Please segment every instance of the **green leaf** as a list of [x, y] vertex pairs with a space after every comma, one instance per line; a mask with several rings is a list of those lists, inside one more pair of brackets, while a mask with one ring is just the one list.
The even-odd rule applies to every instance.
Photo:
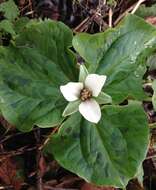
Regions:
[[79, 79], [79, 82], [84, 82], [88, 74], [89, 74], [85, 66], [86, 65], [80, 65]]
[[12, 21], [16, 18], [18, 17], [19, 13], [18, 7], [17, 6], [13, 0], [9, 0], [0, 4], [0, 11], [3, 12], [4, 12], [4, 17], [11, 21]]
[[105, 106], [102, 112], [102, 117], [99, 123], [95, 125], [83, 119], [79, 113], [75, 113], [68, 118], [61, 127], [57, 134], [51, 136], [51, 139], [45, 149], [47, 152], [52, 153], [58, 162], [65, 168], [77, 174], [86, 180], [90, 182], [98, 185], [102, 185], [120, 187], [125, 187], [130, 179], [135, 176], [140, 166], [146, 155], [148, 146], [148, 140], [149, 140], [147, 119], [145, 114], [140, 104], [133, 102], [135, 103], [125, 106]]
[[[18, 43], [13, 46], [0, 48], [0, 106], [3, 116], [20, 130], [27, 131], [31, 130], [34, 125], [37, 125], [41, 127], [52, 127], [61, 123], [63, 119], [62, 114], [67, 102], [65, 100], [60, 91], [60, 85], [66, 84], [70, 80], [66, 71], [64, 71], [64, 66], [68, 67], [67, 71], [73, 72], [75, 75], [72, 77], [79, 78], [74, 67], [75, 59], [68, 49], [71, 44], [72, 34], [70, 30], [65, 25], [48, 20], [44, 22], [34, 22], [24, 29], [24, 34], [21, 32], [17, 39]], [[23, 39], [22, 45], [19, 43]]]
[[103, 90], [110, 95], [115, 103], [121, 103], [124, 99], [128, 97], [136, 99], [141, 100], [145, 98], [144, 92], [142, 88], [142, 78], [145, 72], [146, 68], [145, 61], [148, 56], [151, 55], [156, 47], [156, 28], [152, 26], [147, 23], [142, 19], [134, 15], [128, 15], [117, 27], [113, 29], [109, 29], [105, 32], [91, 35], [92, 34], [84, 34], [84, 33], [76, 35], [73, 40], [73, 45], [76, 51], [85, 59], [87, 67], [89, 73], [94, 73], [107, 75], [107, 80]]
[[26, 46], [31, 47], [37, 49], [39, 53], [45, 56], [55, 63], [60, 70], [64, 72], [64, 73], [70, 80], [71, 81], [78, 81], [78, 70], [76, 67], [76, 59], [74, 55], [70, 49], [68, 48], [72, 46], [71, 42], [73, 37], [72, 32], [67, 26], [60, 22], [55, 22], [48, 19], [48, 20], [38, 22], [33, 20], [31, 21], [26, 25], [26, 29], [17, 37], [16, 42], [17, 46], [23, 46], [28, 45]]
[[107, 3], [107, 5], [115, 7], [117, 4], [116, 0], [108, 0]]
[[148, 7], [147, 8], [144, 4], [140, 6], [138, 10], [137, 10], [135, 14], [141, 17], [145, 18], [153, 16], [156, 16], [156, 4], [151, 5], [153, 6]]
[[13, 37], [17, 32], [17, 34], [21, 32], [22, 32], [22, 31], [27, 24], [28, 24], [29, 20], [27, 17], [22, 17], [18, 19], [13, 23], [10, 21], [6, 19], [2, 20], [0, 23], [0, 29], [3, 33], [3, 31], [7, 33], [10, 33]]
[[156, 54], [154, 54], [150, 56], [147, 61], [147, 66], [148, 66], [150, 71], [155, 70], [156, 68]]
[[112, 99], [111, 96], [110, 96], [107, 94], [103, 92], [100, 92], [99, 96], [95, 98], [96, 100], [99, 104], [108, 104], [112, 103]]
[[[0, 90], [1, 110], [4, 117], [11, 123], [17, 126], [20, 130], [25, 131], [32, 129], [33, 124], [38, 124], [38, 120], [40, 120], [44, 115], [45, 119], [50, 114], [52, 119], [56, 111], [56, 109], [60, 107], [58, 115], [61, 116], [64, 106], [61, 110], [61, 105], [66, 104], [61, 98], [59, 90], [56, 86], [57, 79], [60, 72], [56, 69], [54, 64], [49, 60], [42, 56], [36, 52], [29, 48], [25, 49], [21, 48], [20, 49], [14, 48], [5, 49], [5, 54], [3, 58], [2, 57], [3, 55], [1, 53], [0, 66]], [[49, 125], [53, 126], [53, 124], [56, 124], [56, 121], [50, 120]], [[59, 77], [59, 81], [64, 80], [64, 77]], [[62, 119], [59, 117], [58, 124]], [[53, 71], [55, 73], [53, 76]]]
[[4, 31], [13, 35], [15, 35], [15, 33], [13, 25], [10, 21], [6, 20], [2, 20], [0, 23], [0, 30], [3, 31]]
[[138, 181], [141, 186], [143, 187], [144, 175], [144, 170], [142, 164], [138, 169], [138, 171], [135, 177], [135, 179], [136, 177]]
[[63, 113], [64, 118], [65, 117], [74, 113], [78, 111], [78, 108], [81, 101], [80, 100], [76, 100], [76, 101], [68, 103], [68, 104], [65, 109]]
[[29, 22], [30, 21], [28, 17], [21, 17], [17, 19], [16, 19], [14, 23], [14, 30], [15, 30], [17, 34], [21, 32], [24, 32], [22, 31], [26, 28], [25, 27]]

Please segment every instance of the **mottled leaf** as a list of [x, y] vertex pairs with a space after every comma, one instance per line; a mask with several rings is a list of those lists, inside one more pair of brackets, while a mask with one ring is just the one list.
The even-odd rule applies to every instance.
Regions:
[[[75, 59], [73, 54], [67, 49], [71, 45], [72, 33], [65, 25], [47, 20], [48, 21], [40, 22], [34, 21], [28, 25], [23, 32], [18, 37], [16, 46], [4, 47], [0, 47], [0, 105], [3, 116], [12, 124], [16, 126], [23, 131], [27, 131], [32, 129], [33, 125], [37, 125], [41, 127], [51, 127], [57, 125], [63, 120], [62, 113], [67, 103], [64, 99], [59, 90], [59, 86], [68, 82], [70, 77], [72, 77], [76, 80], [78, 76], [75, 66]], [[66, 66], [68, 69], [64, 70]], [[69, 74], [73, 71], [72, 75]]]
[[68, 118], [61, 127], [57, 134], [53, 135], [49, 143], [46, 148], [46, 151], [53, 154], [57, 160], [62, 166], [84, 178], [86, 180], [93, 183], [98, 185], [102, 185], [120, 187], [125, 187], [130, 179], [134, 177], [138, 170], [142, 161], [144, 160], [147, 150], [148, 142], [149, 138], [148, 133], [147, 119], [145, 114], [140, 104], [134, 102], [126, 106], [104, 106], [102, 112], [102, 118], [99, 123], [95, 125], [83, 119], [79, 113], [75, 113]]
[[106, 32], [97, 34], [78, 34], [74, 37], [73, 41], [73, 45], [77, 52], [85, 59], [87, 68], [89, 72], [107, 75], [107, 81], [104, 87], [104, 91], [111, 96], [115, 103], [121, 103], [124, 99], [128, 97], [133, 98], [140, 100], [144, 99], [145, 95], [142, 89], [142, 78], [145, 72], [146, 67], [145, 64], [145, 60], [152, 52], [155, 48], [156, 40], [156, 28], [152, 26], [147, 23], [142, 19], [136, 16], [132, 15], [128, 15], [116, 28], [112, 29], [108, 29]]
[[[56, 22], [49, 20], [42, 21], [38, 22], [33, 20], [27, 24], [26, 28], [16, 39], [16, 45], [20, 47], [20, 46], [24, 46], [24, 45], [32, 47], [33, 49], [37, 49], [37, 51], [41, 54], [45, 56], [56, 64], [59, 69], [64, 72], [65, 75], [72, 81], [78, 81], [77, 71], [76, 66], [76, 65], [72, 64], [76, 62], [75, 57], [72, 52], [68, 48], [72, 46], [71, 42], [73, 37], [72, 32], [69, 28], [62, 23], [60, 22]], [[59, 78], [62, 74], [60, 72]]]

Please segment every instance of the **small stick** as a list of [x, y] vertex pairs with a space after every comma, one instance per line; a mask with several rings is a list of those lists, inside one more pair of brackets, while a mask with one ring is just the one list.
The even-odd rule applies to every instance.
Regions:
[[83, 32], [86, 27], [88, 27], [88, 25], [89, 25], [91, 21], [90, 17], [88, 17], [82, 21], [73, 31], [75, 32], [73, 33], [82, 32]]
[[139, 0], [138, 2], [132, 11], [131, 14], [134, 14], [141, 4], [147, 0]]
[[34, 14], [32, 3], [31, 0], [29, 0], [30, 11], [29, 14], [30, 12], [33, 18]]
[[0, 153], [0, 162], [10, 157], [11, 157], [23, 154], [26, 152], [32, 151], [37, 149], [37, 147], [33, 147], [29, 148], [23, 147], [25, 148], [21, 148], [17, 150], [13, 151]]
[[55, 127], [57, 128], [54, 128], [50, 134], [49, 136], [48, 134], [48, 136], [43, 143], [39, 148], [39, 150], [42, 150], [46, 144], [47, 144], [50, 139], [52, 135], [58, 131], [59, 127]]
[[103, 4], [105, 5], [106, 4], [106, 0], [103, 0]]
[[115, 27], [117, 25], [122, 18], [132, 10], [133, 10], [133, 9], [136, 4], [135, 4], [130, 7], [119, 16], [114, 23]]
[[112, 20], [113, 12], [111, 8], [109, 10], [109, 27], [112, 28]]
[[154, 156], [149, 156], [144, 160], [148, 160], [151, 159], [156, 158], [156, 155], [152, 155]]
[[152, 129], [156, 129], [156, 123], [151, 123], [150, 125], [149, 123], [149, 128]]
[[36, 164], [37, 168], [36, 166], [37, 172], [36, 170], [37, 176], [37, 189], [39, 190], [43, 190], [43, 185], [41, 172], [40, 167], [40, 163], [39, 165], [40, 161], [40, 160], [42, 156], [41, 150], [39, 149], [40, 145], [40, 139], [41, 141], [40, 137], [41, 139], [40, 129], [36, 130], [38, 131], [35, 131], [34, 135], [35, 135], [37, 150], [36, 148], [36, 155], [37, 153], [36, 158]]
[[20, 13], [24, 11], [25, 10], [30, 7], [30, 4], [26, 5], [24, 8], [23, 6], [20, 10]]

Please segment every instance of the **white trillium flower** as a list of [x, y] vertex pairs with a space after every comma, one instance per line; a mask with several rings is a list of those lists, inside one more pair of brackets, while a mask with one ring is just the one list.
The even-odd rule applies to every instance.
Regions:
[[[66, 116], [71, 114], [79, 110], [79, 111], [85, 119], [89, 121], [94, 123], [98, 123], [100, 121], [101, 117], [101, 111], [99, 103], [96, 100], [96, 99], [101, 93], [101, 91], [106, 81], [106, 77], [107, 78], [105, 75], [91, 74], [85, 73], [86, 76], [84, 77], [83, 78], [84, 81], [78, 82], [70, 82], [65, 85], [60, 86], [60, 88], [61, 92], [66, 100], [70, 102], [66, 108], [63, 114], [63, 116]], [[104, 93], [103, 93], [105, 97], [105, 101], [108, 103], [110, 103], [111, 99], [112, 98], [108, 95]]]

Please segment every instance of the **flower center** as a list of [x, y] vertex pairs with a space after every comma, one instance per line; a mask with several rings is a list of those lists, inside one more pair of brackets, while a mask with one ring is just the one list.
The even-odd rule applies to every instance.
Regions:
[[89, 89], [85, 88], [83, 88], [80, 93], [80, 99], [83, 101], [85, 101], [91, 98], [92, 97], [92, 93]]

